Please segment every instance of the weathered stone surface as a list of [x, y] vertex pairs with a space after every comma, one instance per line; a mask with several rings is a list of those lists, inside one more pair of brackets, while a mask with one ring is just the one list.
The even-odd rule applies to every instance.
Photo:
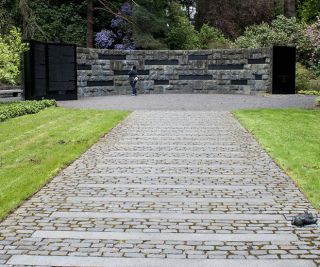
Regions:
[[292, 217], [307, 210], [319, 216], [294, 183], [261, 148], [249, 133], [242, 128], [229, 112], [195, 111], [136, 111], [124, 122], [114, 129], [58, 175], [29, 200], [0, 223], [0, 264], [7, 266], [43, 265], [56, 266], [103, 266], [107, 263], [116, 266], [235, 266], [319, 266], [320, 228], [316, 224], [306, 228], [293, 227], [290, 222]]
[[[270, 92], [271, 88], [271, 49], [244, 49], [222, 50], [209, 50], [195, 51], [191, 50], [181, 51], [169, 51], [165, 50], [159, 51], [127, 51], [78, 48], [77, 65], [78, 63], [78, 93], [79, 97], [86, 96], [100, 96], [120, 94], [128, 94], [130, 90], [127, 74], [133, 64], [137, 65], [140, 79], [137, 85], [138, 93], [229, 93], [252, 94]], [[88, 87], [86, 83], [88, 81], [100, 82], [105, 80], [104, 75], [112, 76], [114, 83], [111, 90], [102, 84], [94, 90]], [[162, 80], [166, 80], [166, 84], [159, 84]], [[255, 75], [260, 75], [257, 80]], [[119, 79], [122, 75], [125, 79]], [[246, 79], [246, 83], [242, 82]], [[230, 85], [230, 80], [233, 81]]]
[[[99, 267], [106, 267], [104, 266], [113, 267], [119, 266], [126, 267], [150, 267], [148, 266], [161, 267], [165, 266], [168, 267], [184, 266], [189, 267], [232, 267], [236, 266], [251, 267], [288, 267], [286, 266], [295, 267], [315, 267], [316, 265], [310, 261], [302, 260], [227, 260], [221, 259], [203, 260], [177, 259], [185, 257], [178, 257], [178, 253], [175, 257], [169, 257], [172, 259], [137, 259], [136, 253], [126, 253], [127, 259], [115, 258], [112, 259], [95, 257], [86, 258], [82, 257], [73, 257], [53, 256], [49, 257], [41, 256], [15, 256], [10, 260], [10, 264], [23, 264], [27, 262], [33, 265], [60, 266], [73, 266], [90, 267], [94, 266]], [[130, 259], [130, 257], [136, 257], [136, 259]], [[193, 256], [188, 258], [194, 258]]]

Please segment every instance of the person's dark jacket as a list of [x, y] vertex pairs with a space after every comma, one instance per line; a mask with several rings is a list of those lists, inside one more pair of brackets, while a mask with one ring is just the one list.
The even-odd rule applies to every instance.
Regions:
[[129, 77], [129, 81], [131, 82], [135, 82], [134, 79], [136, 76], [137, 78], [137, 71], [133, 69], [128, 73]]

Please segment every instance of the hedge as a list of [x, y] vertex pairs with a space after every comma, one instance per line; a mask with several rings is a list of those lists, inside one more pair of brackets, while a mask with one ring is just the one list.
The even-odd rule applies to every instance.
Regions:
[[0, 104], [0, 122], [2, 122], [11, 118], [12, 118], [28, 114], [34, 114], [39, 112], [39, 111], [52, 106], [57, 106], [57, 104], [55, 100], [41, 100], [39, 101], [23, 101], [8, 103], [4, 103]]

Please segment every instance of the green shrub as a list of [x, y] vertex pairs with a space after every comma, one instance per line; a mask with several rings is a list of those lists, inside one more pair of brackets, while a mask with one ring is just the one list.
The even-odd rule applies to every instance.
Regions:
[[312, 95], [319, 95], [320, 97], [320, 91], [314, 90], [299, 90], [298, 92], [299, 94]]
[[207, 24], [203, 24], [198, 34], [200, 47], [202, 49], [210, 49], [227, 48], [231, 47], [231, 41], [226, 38], [221, 31], [216, 28], [212, 27]]
[[28, 49], [27, 45], [22, 42], [22, 36], [20, 30], [17, 28], [13, 27], [8, 35], [0, 35], [0, 83], [9, 84], [15, 85], [15, 84], [19, 83], [20, 75], [20, 71], [21, 53]]
[[198, 49], [200, 46], [198, 33], [195, 29], [193, 25], [190, 23], [186, 17], [179, 17], [176, 25], [172, 27], [170, 31], [169, 32], [167, 41], [170, 48], [171, 49]]
[[317, 97], [316, 100], [316, 105], [319, 106], [320, 106], [320, 97]]
[[8, 103], [4, 103], [0, 105], [0, 122], [2, 122], [8, 119], [28, 114], [33, 114], [37, 113], [41, 110], [52, 106], [57, 106], [57, 104], [55, 100], [48, 100], [44, 99], [46, 100], [34, 101], [23, 101]]
[[315, 79], [316, 79], [316, 77], [313, 72], [308, 69], [300, 63], [297, 63], [296, 66], [296, 89], [299, 90], [310, 90], [310, 80]]
[[253, 48], [279, 46], [295, 46], [297, 49], [297, 54], [299, 61], [304, 62], [308, 61], [311, 56], [311, 44], [306, 35], [305, 36], [306, 25], [297, 21], [296, 18], [287, 18], [280, 14], [271, 24], [264, 23], [247, 27], [243, 35], [236, 39], [234, 43], [236, 47], [245, 48]]

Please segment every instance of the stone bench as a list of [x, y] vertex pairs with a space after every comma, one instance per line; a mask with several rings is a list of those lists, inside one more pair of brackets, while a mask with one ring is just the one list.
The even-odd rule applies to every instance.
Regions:
[[15, 101], [20, 100], [22, 99], [23, 91], [21, 88], [17, 87], [0, 87], [0, 97], [1, 101]]

